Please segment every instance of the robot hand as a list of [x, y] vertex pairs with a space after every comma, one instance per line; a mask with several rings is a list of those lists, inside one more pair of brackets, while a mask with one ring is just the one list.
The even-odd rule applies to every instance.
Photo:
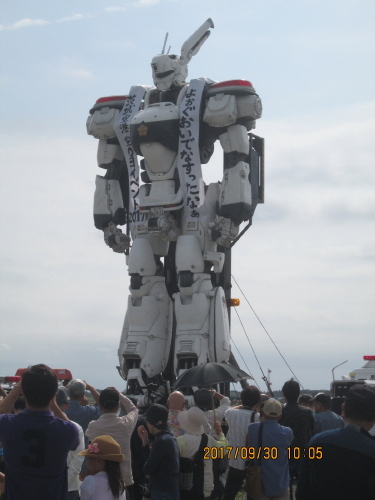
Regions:
[[234, 224], [230, 219], [219, 216], [216, 216], [215, 220], [209, 224], [211, 240], [221, 246], [228, 247], [230, 246], [232, 242], [237, 236], [239, 231], [239, 227]]
[[130, 248], [130, 244], [131, 238], [127, 235], [122, 233], [121, 229], [119, 229], [116, 225], [111, 222], [104, 230], [104, 241], [114, 252], [119, 253], [124, 253], [126, 249]]

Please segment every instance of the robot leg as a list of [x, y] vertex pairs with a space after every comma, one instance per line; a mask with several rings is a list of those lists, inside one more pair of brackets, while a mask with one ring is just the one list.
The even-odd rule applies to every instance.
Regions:
[[134, 241], [129, 257], [128, 270], [131, 277], [130, 291], [131, 295], [128, 298], [128, 306], [118, 352], [121, 372], [127, 382], [127, 393], [139, 400], [139, 406], [145, 406], [150, 403], [150, 387], [161, 395], [154, 400], [161, 399], [166, 389], [161, 375], [167, 364], [171, 346], [173, 314], [172, 304], [166, 289], [164, 276], [157, 275], [159, 270], [152, 250], [151, 242], [147, 237], [143, 238], [138, 237]]
[[210, 274], [204, 271], [211, 267], [211, 263], [206, 266], [197, 235], [184, 235], [177, 238], [176, 261], [180, 292], [174, 295], [177, 325], [175, 345], [175, 356], [174, 361], [175, 371], [177, 376], [184, 370], [196, 365], [204, 363], [208, 360], [220, 362], [228, 360], [230, 355], [230, 336], [229, 323], [224, 291], [219, 287], [213, 287]]

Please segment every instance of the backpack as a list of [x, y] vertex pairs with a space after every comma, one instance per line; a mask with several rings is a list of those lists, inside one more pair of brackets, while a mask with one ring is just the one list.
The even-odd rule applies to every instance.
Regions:
[[201, 440], [200, 445], [193, 459], [180, 457], [179, 482], [180, 496], [181, 499], [189, 499], [194, 500], [203, 497], [204, 475], [204, 462], [203, 455], [204, 457], [203, 449], [208, 445], [208, 438], [207, 434], [203, 434]]

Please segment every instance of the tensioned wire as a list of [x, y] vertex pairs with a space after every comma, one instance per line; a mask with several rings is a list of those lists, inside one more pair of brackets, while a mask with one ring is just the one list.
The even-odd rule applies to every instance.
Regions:
[[[300, 382], [290, 366], [278, 348], [265, 327], [256, 313], [254, 309], [251, 305], [245, 294], [232, 274], [231, 273], [232, 278], [236, 284], [243, 296], [266, 333], [278, 352], [293, 375], [299, 384], [304, 391], [304, 388]], [[258, 363], [260, 369], [263, 375], [263, 380], [267, 379], [266, 378], [257, 357], [250, 341], [243, 324], [240, 318], [236, 307], [235, 311], [244, 331], [249, 343], [251, 348]]]
[[242, 359], [247, 369], [250, 376], [251, 376], [255, 383], [258, 388], [260, 389], [259, 385], [258, 384], [255, 379], [251, 373], [249, 368], [246, 363], [241, 353], [234, 342], [234, 341], [231, 335], [231, 341], [236, 349], [238, 353]]

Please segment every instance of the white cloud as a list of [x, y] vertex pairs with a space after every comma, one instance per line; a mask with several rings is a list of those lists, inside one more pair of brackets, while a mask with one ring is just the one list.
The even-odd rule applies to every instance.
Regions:
[[[0, 341], [0, 359], [4, 361], [8, 361], [10, 356], [13, 356], [9, 353], [12, 351], [13, 351], [12, 347], [8, 344], [4, 342]], [[5, 375], [9, 375], [9, 373], [3, 373], [3, 369], [2, 368], [0, 375], [5, 376]]]
[[126, 6], [120, 7], [122, 6], [112, 6], [104, 8], [105, 12], [115, 12], [128, 10]]
[[35, 26], [41, 26], [45, 25], [50, 24], [50, 21], [43, 20], [41, 19], [36, 19], [26, 18], [21, 20], [14, 23], [13, 25], [9, 26], [0, 25], [0, 30], [14, 30], [26, 27]]
[[94, 76], [89, 70], [81, 69], [73, 69], [69, 71], [66, 74], [74, 78], [81, 79], [90, 79], [94, 77]]
[[59, 72], [64, 76], [70, 79], [77, 80], [86, 80], [94, 78], [94, 76], [90, 70], [80, 67], [81, 63], [77, 60], [70, 58], [65, 57], [62, 60], [59, 67]]
[[57, 20], [57, 22], [58, 22], [77, 21], [78, 20], [84, 19], [90, 17], [87, 15], [79, 14], [75, 14], [75, 15], [68, 17], [67, 17]]
[[157, 4], [159, 3], [159, 0], [140, 0], [132, 4], [136, 7], [145, 7]]
[[111, 41], [102, 41], [100, 44], [101, 48], [104, 48], [112, 50], [121, 50], [134, 49], [136, 46], [135, 42], [117, 40], [113, 40]]

